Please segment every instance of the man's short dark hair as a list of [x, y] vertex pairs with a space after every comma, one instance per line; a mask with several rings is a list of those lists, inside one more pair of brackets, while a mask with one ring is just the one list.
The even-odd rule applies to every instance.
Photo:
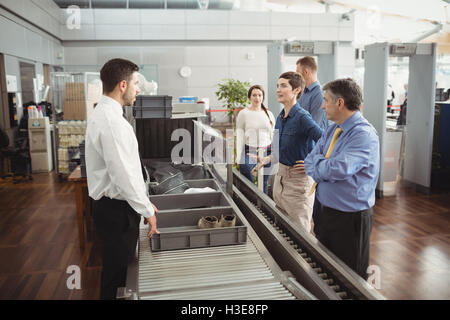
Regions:
[[326, 84], [323, 88], [324, 91], [328, 91], [331, 96], [335, 101], [339, 98], [343, 98], [344, 103], [348, 110], [353, 111], [359, 110], [362, 103], [362, 92], [359, 86], [354, 80], [350, 78], [344, 79], [338, 79], [330, 82]]
[[318, 68], [317, 64], [314, 58], [310, 56], [306, 56], [297, 60], [296, 65], [298, 65], [300, 64], [301, 66], [309, 68], [312, 72], [317, 72]]
[[117, 58], [107, 61], [100, 71], [100, 76], [103, 86], [103, 92], [108, 93], [112, 92], [118, 83], [124, 80], [129, 82], [134, 71], [138, 71], [139, 67], [131, 61], [124, 59]]

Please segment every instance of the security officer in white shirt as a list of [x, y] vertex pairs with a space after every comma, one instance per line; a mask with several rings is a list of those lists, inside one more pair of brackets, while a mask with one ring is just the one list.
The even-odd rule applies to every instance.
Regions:
[[101, 284], [101, 299], [115, 299], [117, 288], [125, 286], [128, 261], [133, 257], [136, 247], [141, 215], [150, 226], [149, 237], [158, 232], [155, 214], [157, 210], [147, 196], [138, 149], [138, 143], [132, 127], [123, 116], [123, 106], [129, 106], [133, 104], [138, 93], [138, 66], [130, 61], [122, 59], [112, 59], [102, 67], [100, 75], [103, 86], [103, 96], [88, 119], [86, 138], [86, 166], [89, 195], [93, 200], [93, 213], [96, 229], [103, 243], [103, 249], [102, 253], [103, 265]]

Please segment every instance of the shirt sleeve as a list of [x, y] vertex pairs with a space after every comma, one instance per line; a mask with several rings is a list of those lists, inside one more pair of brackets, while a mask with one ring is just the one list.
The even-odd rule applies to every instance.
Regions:
[[245, 118], [244, 109], [239, 112], [237, 116], [236, 125], [236, 164], [240, 164], [244, 146], [245, 134]]
[[313, 119], [310, 114], [305, 114], [300, 117], [301, 126], [303, 133], [310, 137], [316, 142], [319, 140], [323, 133], [323, 131]]
[[318, 151], [321, 146], [323, 151], [323, 141], [319, 142], [313, 150], [308, 156], [305, 162], [306, 173], [310, 176], [317, 182], [325, 181], [334, 182], [348, 179], [365, 167], [369, 166], [373, 154], [377, 154], [375, 148], [379, 148], [376, 140], [371, 138], [369, 132], [354, 132], [352, 137], [349, 137], [344, 146], [339, 151], [337, 154], [332, 153], [330, 158], [326, 159], [322, 152]]
[[321, 95], [319, 91], [318, 93], [311, 97], [310, 104], [310, 113], [314, 121], [319, 125], [323, 122], [324, 114], [324, 110], [321, 108], [323, 104], [324, 100], [322, 95]]
[[326, 141], [326, 136], [324, 133], [321, 138], [317, 141], [314, 147], [304, 160], [305, 170], [307, 175], [311, 177], [315, 181], [317, 181], [315, 176], [314, 163], [314, 159], [319, 156], [323, 154], [323, 151], [324, 145]]
[[100, 141], [102, 146], [103, 154], [108, 173], [112, 182], [118, 189], [121, 195], [136, 212], [147, 218], [154, 215], [154, 210], [147, 195], [145, 184], [142, 174], [142, 169], [137, 148], [137, 142], [135, 136], [130, 134], [124, 126], [117, 121], [110, 119], [104, 119], [108, 122], [106, 128], [101, 132]]

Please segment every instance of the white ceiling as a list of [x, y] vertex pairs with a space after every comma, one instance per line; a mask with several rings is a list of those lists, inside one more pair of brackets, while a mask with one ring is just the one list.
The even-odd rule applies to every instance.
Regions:
[[[327, 2], [331, 12], [343, 12], [355, 9], [358, 11], [365, 11], [378, 12], [384, 15], [391, 15], [411, 19], [437, 21], [443, 23], [450, 23], [450, 0], [357, 0], [268, 0], [249, 0], [249, 2], [265, 2], [265, 7], [274, 10], [296, 10], [309, 10], [315, 12], [324, 12]], [[241, 2], [247, 2], [247, 0], [241, 0]]]
[[[263, 11], [281, 11], [311, 13], [322, 13], [326, 12], [337, 13], [346, 13], [351, 12], [355, 20], [355, 45], [363, 45], [376, 42], [401, 42], [416, 41], [439, 31], [439, 36], [450, 32], [450, 0], [208, 0], [209, 5], [208, 9]], [[198, 9], [198, 1], [206, 0], [53, 0], [62, 7], [75, 3], [81, 7], [94, 8], [104, 7], [117, 8], [138, 8], [159, 9], [163, 8], [172, 9]]]
[[[264, 4], [266, 10], [300, 12], [309, 12], [322, 13], [328, 11], [334, 13], [341, 13], [352, 12], [355, 18], [355, 43], [361, 45], [377, 42], [401, 42], [416, 41], [440, 29], [439, 34], [450, 32], [450, 0], [344, 0], [261, 0]], [[259, 0], [250, 0], [251, 3]], [[248, 0], [240, 0], [245, 2]]]

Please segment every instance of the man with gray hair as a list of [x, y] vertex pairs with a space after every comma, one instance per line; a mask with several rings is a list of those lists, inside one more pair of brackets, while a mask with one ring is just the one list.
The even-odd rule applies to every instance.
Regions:
[[310, 195], [315, 190], [318, 203], [318, 214], [314, 220], [316, 235], [319, 241], [363, 278], [367, 280], [367, 269], [369, 261], [370, 236], [372, 227], [373, 207], [375, 200], [375, 188], [378, 180], [379, 170], [379, 140], [376, 130], [362, 115], [360, 111], [362, 100], [361, 88], [351, 79], [340, 79], [327, 83], [324, 87], [325, 94], [323, 108], [327, 114], [327, 119], [333, 121], [304, 161], [305, 172], [316, 182], [311, 189]]

